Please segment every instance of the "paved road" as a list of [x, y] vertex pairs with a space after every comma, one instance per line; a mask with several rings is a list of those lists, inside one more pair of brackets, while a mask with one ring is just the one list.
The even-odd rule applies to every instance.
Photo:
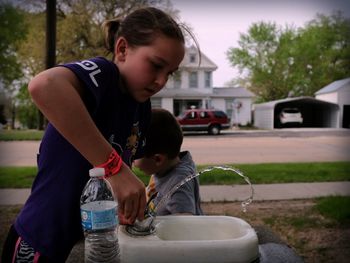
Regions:
[[[195, 135], [185, 135], [182, 150], [190, 150], [197, 164], [219, 164], [262, 163], [285, 162], [307, 162], [330, 161], [350, 161], [350, 130], [343, 129], [337, 130], [305, 129], [301, 130], [252, 131], [240, 131], [230, 130], [219, 136]], [[36, 152], [37, 154], [40, 142], [27, 141], [23, 142], [14, 141], [16, 142], [0, 142], [0, 166], [36, 166]]]
[[[187, 149], [191, 151], [197, 164], [247, 163], [284, 162], [342, 161], [350, 161], [350, 131], [333, 132], [329, 131], [316, 133], [311, 130], [300, 132], [282, 131], [274, 132], [239, 132], [239, 136], [235, 131], [227, 132], [221, 136], [207, 136], [203, 135], [185, 136], [183, 150]], [[305, 183], [254, 185], [254, 200], [273, 200], [302, 199], [333, 195], [350, 195], [350, 182], [330, 182], [328, 183]], [[7, 166], [16, 165], [20, 166], [29, 165], [35, 165], [35, 158], [40, 142], [0, 142], [0, 166]], [[219, 186], [203, 186], [201, 188], [201, 196], [203, 201], [230, 201], [243, 200], [249, 197], [250, 189], [248, 185]], [[0, 205], [17, 204], [23, 204], [29, 195], [31, 189], [0, 189]]]
[[258, 163], [291, 162], [307, 162], [330, 161], [350, 161], [350, 136], [325, 136], [315, 137], [240, 137], [236, 138], [232, 137], [220, 137], [214, 138], [210, 137], [202, 138], [185, 138], [183, 148], [190, 150], [197, 164], [216, 164], [239, 163]]

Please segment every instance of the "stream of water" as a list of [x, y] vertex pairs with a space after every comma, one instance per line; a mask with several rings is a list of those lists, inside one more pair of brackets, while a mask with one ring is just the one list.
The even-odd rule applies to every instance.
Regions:
[[243, 213], [247, 211], [247, 206], [253, 201], [254, 193], [254, 189], [248, 177], [246, 176], [239, 170], [238, 169], [225, 166], [213, 166], [205, 169], [196, 174], [189, 176], [184, 179], [179, 183], [172, 188], [159, 202], [156, 206], [154, 210], [156, 213], [158, 208], [163, 206], [168, 199], [183, 185], [196, 177], [197, 177], [203, 174], [211, 171], [215, 169], [217, 169], [229, 172], [233, 174], [237, 174], [244, 179], [246, 183], [250, 186], [250, 193], [249, 197], [245, 199], [241, 202], [242, 209]]
[[149, 210], [149, 206], [145, 212], [147, 214], [144, 221], [140, 221], [136, 220], [135, 224], [126, 228], [127, 232], [132, 235], [141, 236], [148, 235], [154, 232], [155, 228], [153, 224], [158, 208], [163, 206], [168, 199], [170, 199], [173, 194], [183, 185], [193, 179], [203, 174], [211, 171], [215, 169], [223, 170], [223, 171], [232, 173], [233, 175], [237, 174], [244, 179], [246, 183], [250, 186], [250, 193], [249, 197], [245, 199], [241, 202], [242, 209], [243, 213], [247, 211], [247, 206], [253, 201], [254, 193], [254, 189], [248, 177], [246, 176], [238, 169], [225, 166], [212, 166], [214, 167], [209, 167], [203, 170], [196, 174], [187, 177], [179, 183], [172, 188], [159, 202], [154, 209]]

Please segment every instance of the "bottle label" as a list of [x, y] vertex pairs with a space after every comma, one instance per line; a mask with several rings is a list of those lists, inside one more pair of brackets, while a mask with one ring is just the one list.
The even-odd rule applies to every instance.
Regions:
[[81, 213], [82, 225], [85, 230], [98, 230], [110, 228], [115, 227], [118, 223], [116, 212], [116, 208], [117, 206], [116, 202], [112, 201], [96, 201], [94, 202], [88, 203], [81, 206]]

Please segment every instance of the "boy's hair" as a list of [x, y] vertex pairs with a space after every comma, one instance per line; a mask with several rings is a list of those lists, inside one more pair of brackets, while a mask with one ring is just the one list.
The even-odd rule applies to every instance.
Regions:
[[164, 109], [156, 108], [157, 109], [152, 109], [152, 113], [150, 125], [146, 137], [145, 156], [148, 157], [155, 154], [166, 154], [168, 158], [172, 159], [178, 156], [180, 151], [183, 140], [183, 134], [180, 126], [176, 118], [168, 111]]
[[109, 52], [114, 53], [114, 49], [115, 41], [120, 37], [124, 37], [132, 47], [145, 46], [151, 45], [155, 38], [161, 34], [171, 38], [176, 39], [184, 43], [185, 39], [179, 24], [169, 15], [161, 10], [153, 7], [145, 7], [132, 12], [123, 19], [117, 18], [104, 22], [102, 26], [104, 31], [106, 48]]

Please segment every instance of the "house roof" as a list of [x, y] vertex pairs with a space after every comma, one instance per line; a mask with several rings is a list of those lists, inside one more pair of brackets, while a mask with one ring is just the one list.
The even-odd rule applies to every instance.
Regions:
[[255, 95], [255, 94], [243, 87], [227, 87], [223, 88], [213, 88], [213, 92], [212, 97], [254, 97]]
[[207, 97], [211, 95], [211, 93], [208, 93], [200, 92], [194, 89], [178, 89], [168, 88], [164, 88], [159, 92], [152, 97], [159, 97], [164, 98], [162, 97], [173, 98], [192, 98], [196, 97], [201, 98]]
[[[180, 64], [179, 67], [181, 69], [196, 69], [200, 68], [201, 69], [206, 69], [215, 70], [218, 68], [217, 65], [204, 54], [201, 51], [201, 62], [199, 66], [198, 55], [198, 51], [196, 47], [192, 46], [187, 48], [186, 49], [186, 50], [184, 58]], [[196, 59], [194, 62], [190, 62], [190, 56], [191, 54], [195, 54], [196, 55]]]
[[236, 88], [230, 87], [232, 88], [213, 88], [213, 92], [201, 92], [195, 89], [179, 89], [165, 88], [161, 90], [161, 91], [154, 95], [154, 97], [160, 97], [183, 98], [195, 98], [217, 97], [215, 98], [222, 97], [229, 98], [233, 97], [237, 98], [238, 97], [242, 98], [243, 97], [252, 97], [256, 96], [253, 93], [242, 87], [238, 87]]
[[328, 102], [321, 100], [316, 99], [312, 97], [307, 96], [303, 96], [301, 97], [287, 98], [283, 99], [266, 102], [267, 103], [254, 104], [254, 108], [257, 109], [274, 109], [277, 104], [282, 103], [293, 101], [302, 101], [315, 103], [320, 104], [332, 104], [336, 105], [336, 104]]
[[335, 81], [326, 86], [315, 93], [315, 95], [323, 94], [328, 93], [335, 92], [339, 90], [345, 86], [348, 85], [349, 88], [350, 86], [350, 78], [346, 78], [344, 79]]

